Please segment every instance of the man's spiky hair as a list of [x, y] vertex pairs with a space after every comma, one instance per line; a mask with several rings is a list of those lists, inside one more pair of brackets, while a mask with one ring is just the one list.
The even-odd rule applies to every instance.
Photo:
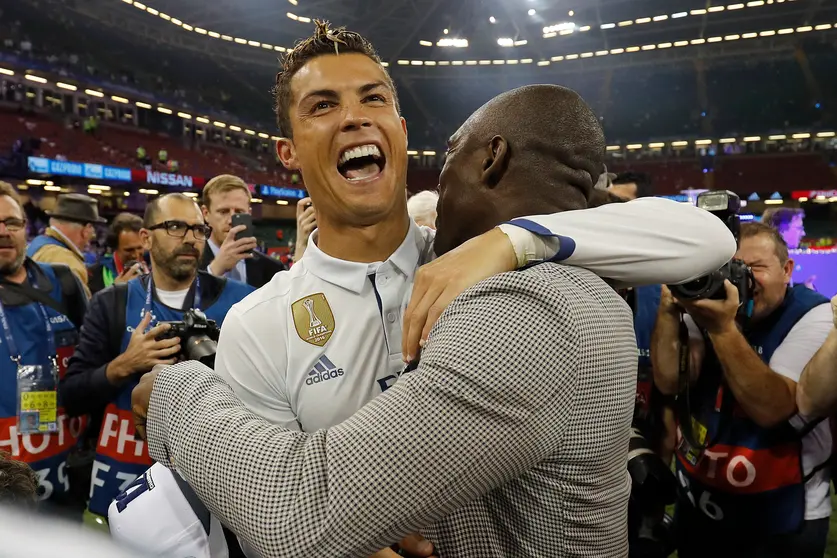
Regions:
[[[382, 62], [371, 42], [361, 35], [347, 30], [343, 27], [331, 28], [329, 21], [315, 20], [315, 31], [312, 36], [300, 41], [285, 56], [281, 63], [281, 71], [277, 73], [275, 85], [273, 92], [275, 101], [274, 108], [280, 133], [285, 137], [292, 138], [292, 133], [289, 110], [292, 100], [292, 95], [290, 83], [294, 75], [311, 60], [320, 56], [334, 54], [358, 53], [365, 55], [383, 67]], [[393, 92], [396, 109], [400, 114], [400, 108], [394, 84], [385, 68], [383, 68]]]

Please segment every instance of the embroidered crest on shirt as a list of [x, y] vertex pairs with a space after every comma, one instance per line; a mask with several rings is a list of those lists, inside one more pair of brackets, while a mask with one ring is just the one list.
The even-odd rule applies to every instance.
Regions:
[[323, 293], [309, 295], [292, 303], [292, 310], [295, 328], [300, 338], [307, 343], [321, 347], [325, 345], [333, 334], [335, 327], [335, 320], [328, 301]]

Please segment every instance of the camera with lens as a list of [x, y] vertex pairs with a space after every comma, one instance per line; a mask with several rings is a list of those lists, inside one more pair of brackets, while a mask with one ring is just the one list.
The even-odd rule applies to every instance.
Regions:
[[213, 369], [220, 330], [215, 321], [207, 318], [203, 312], [197, 309], [191, 309], [184, 313], [183, 321], [167, 321], [160, 324], [170, 324], [171, 328], [157, 339], [169, 339], [179, 336], [181, 349], [176, 356], [179, 360], [196, 360]]
[[[732, 259], [719, 269], [707, 275], [683, 284], [668, 286], [675, 298], [683, 300], [710, 299], [722, 300], [726, 298], [725, 280], [729, 280], [737, 289], [739, 294], [739, 316], [749, 317], [752, 312], [754, 280], [751, 269], [743, 261]], [[733, 234], [737, 245], [739, 242], [740, 224], [739, 213], [741, 205], [740, 199], [735, 193], [728, 191], [712, 191], [701, 193], [697, 199], [697, 207], [713, 213], [722, 220]]]

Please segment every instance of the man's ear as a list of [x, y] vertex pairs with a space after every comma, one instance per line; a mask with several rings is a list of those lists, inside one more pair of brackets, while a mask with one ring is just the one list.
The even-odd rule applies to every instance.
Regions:
[[407, 125], [406, 121], [404, 117], [401, 117], [400, 120], [403, 132], [404, 132], [405, 138], [405, 146], [408, 146], [408, 132]]
[[151, 233], [148, 229], [142, 228], [139, 233], [139, 234], [144, 250], [149, 251], [151, 250], [151, 238], [150, 240]]
[[783, 273], [785, 277], [785, 282], [789, 284], [792, 280], [792, 276], [795, 266], [794, 260], [789, 258], [783, 267]]
[[488, 156], [483, 160], [481, 181], [490, 187], [494, 187], [499, 183], [507, 169], [510, 154], [507, 141], [501, 136], [494, 136], [490, 141], [488, 145]]
[[299, 164], [297, 158], [293, 141], [288, 138], [280, 138], [277, 142], [277, 154], [280, 160], [285, 167], [290, 170], [299, 170]]

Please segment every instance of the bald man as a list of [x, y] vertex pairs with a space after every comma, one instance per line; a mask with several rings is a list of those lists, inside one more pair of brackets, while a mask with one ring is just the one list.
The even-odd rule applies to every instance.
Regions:
[[[342, 423], [307, 433], [272, 424], [251, 413], [213, 372], [195, 363], [183, 363], [148, 377], [133, 395], [140, 422], [149, 406], [148, 435], [150, 448], [162, 464], [174, 462], [208, 506], [261, 554], [272, 556], [363, 556], [419, 529], [443, 556], [491, 557], [496, 556], [626, 556], [626, 516], [629, 482], [625, 465], [636, 378], [636, 350], [630, 309], [609, 285], [589, 271], [550, 262], [484, 280], [453, 301], [431, 332], [416, 369]], [[441, 275], [471, 239], [503, 222], [527, 215], [584, 208], [603, 166], [605, 141], [596, 117], [575, 92], [555, 86], [532, 86], [501, 95], [479, 110], [455, 133], [441, 177], [437, 250], [450, 253], [425, 267]], [[728, 258], [736, 249], [731, 236], [719, 239]], [[714, 231], [714, 216], [701, 214], [698, 223]], [[664, 203], [672, 212], [672, 229], [681, 205]], [[622, 204], [589, 212], [618, 212]], [[361, 371], [341, 368], [345, 379]], [[631, 227], [616, 220], [617, 234]], [[571, 250], [571, 239], [561, 238], [561, 247]], [[525, 225], [542, 231], [535, 217]], [[225, 444], [202, 443], [220, 437]], [[587, 212], [567, 212], [582, 219]]]

